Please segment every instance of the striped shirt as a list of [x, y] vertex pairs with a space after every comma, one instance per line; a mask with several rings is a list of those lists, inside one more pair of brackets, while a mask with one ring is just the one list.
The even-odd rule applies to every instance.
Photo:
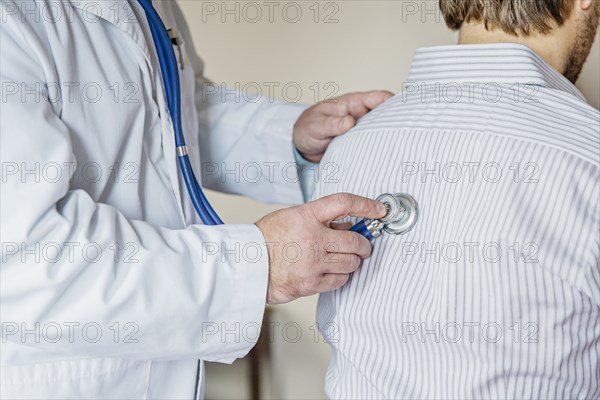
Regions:
[[317, 317], [320, 331], [333, 350], [326, 378], [326, 394], [333, 398], [600, 398], [600, 212], [599, 199], [600, 117], [572, 84], [525, 46], [512, 44], [446, 46], [418, 49], [404, 91], [365, 116], [353, 130], [332, 142], [321, 164], [321, 178], [314, 197], [345, 191], [373, 198], [384, 192], [407, 192], [418, 200], [420, 214], [416, 226], [404, 236], [385, 235], [374, 240], [373, 253], [343, 288], [320, 296]]

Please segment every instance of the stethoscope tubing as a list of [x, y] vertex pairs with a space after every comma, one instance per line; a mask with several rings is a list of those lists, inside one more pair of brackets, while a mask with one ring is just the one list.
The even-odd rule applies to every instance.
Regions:
[[350, 230], [358, 233], [370, 240], [374, 238], [373, 236], [367, 227], [366, 222], [364, 219], [358, 222], [352, 226]]
[[207, 225], [219, 225], [223, 222], [206, 197], [195, 175], [187, 152], [187, 148], [182, 129], [181, 112], [181, 99], [179, 73], [179, 68], [174, 50], [167, 29], [149, 0], [137, 0], [145, 11], [156, 48], [167, 99], [167, 103], [173, 126], [178, 160], [184, 182], [194, 207], [202, 222]]

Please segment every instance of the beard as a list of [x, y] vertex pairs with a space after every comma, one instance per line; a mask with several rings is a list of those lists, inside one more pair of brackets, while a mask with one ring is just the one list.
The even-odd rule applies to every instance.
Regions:
[[563, 75], [570, 81], [575, 84], [582, 70], [584, 64], [590, 52], [597, 30], [600, 17], [600, 1], [594, 1], [593, 8], [590, 13], [587, 14], [578, 33], [567, 60], [565, 71]]

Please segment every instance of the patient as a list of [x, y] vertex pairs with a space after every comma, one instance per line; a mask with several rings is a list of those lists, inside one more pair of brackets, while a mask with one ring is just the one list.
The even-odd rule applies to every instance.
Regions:
[[385, 192], [407, 192], [419, 202], [420, 216], [414, 229], [402, 236], [385, 235], [373, 241], [373, 254], [341, 289], [320, 296], [317, 316], [321, 333], [330, 343], [332, 355], [326, 378], [326, 394], [333, 398], [447, 398], [600, 398], [600, 183], [600, 115], [573, 85], [590, 50], [598, 24], [600, 4], [597, 0], [440, 0], [441, 11], [450, 29], [460, 29], [459, 45], [417, 49], [405, 90], [363, 118], [353, 131], [333, 141], [320, 165], [336, 165], [337, 176], [317, 184], [317, 197], [344, 191], [374, 198]]

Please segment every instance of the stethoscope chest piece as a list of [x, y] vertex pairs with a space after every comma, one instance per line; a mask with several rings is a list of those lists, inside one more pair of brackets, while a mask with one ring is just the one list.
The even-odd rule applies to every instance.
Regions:
[[394, 194], [384, 193], [377, 198], [377, 200], [383, 203], [388, 210], [387, 214], [379, 220], [384, 224], [384, 230], [391, 234], [399, 235], [404, 234], [411, 230], [416, 224], [418, 217], [418, 205], [416, 201], [411, 195], [404, 193], [396, 193]]

